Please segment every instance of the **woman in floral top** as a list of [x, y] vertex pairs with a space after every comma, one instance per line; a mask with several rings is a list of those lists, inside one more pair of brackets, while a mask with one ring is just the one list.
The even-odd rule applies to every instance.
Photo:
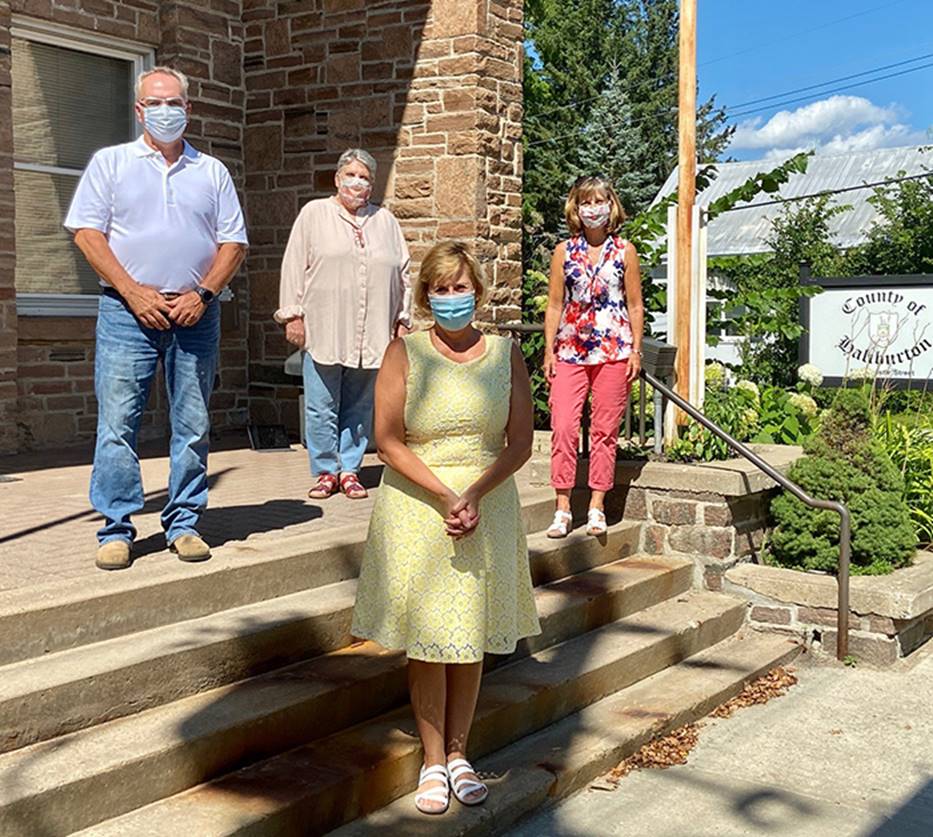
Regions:
[[641, 371], [643, 312], [639, 259], [634, 247], [617, 234], [625, 216], [620, 202], [609, 181], [599, 175], [579, 178], [571, 189], [564, 208], [571, 238], [557, 246], [551, 262], [548, 305], [545, 320], [545, 375], [549, 382], [552, 431], [551, 484], [557, 493], [554, 519], [547, 533], [552, 538], [566, 537], [571, 527], [570, 495], [576, 479], [577, 453], [582, 408], [589, 392], [591, 397], [589, 486], [591, 493], [586, 532], [597, 536], [606, 532], [604, 497], [613, 486], [619, 426], [631, 385]]

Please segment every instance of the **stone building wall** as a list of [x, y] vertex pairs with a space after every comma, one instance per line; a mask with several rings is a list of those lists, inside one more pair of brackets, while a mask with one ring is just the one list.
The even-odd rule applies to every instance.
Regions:
[[16, 423], [17, 411], [17, 325], [14, 278], [14, 213], [12, 139], [12, 126], [10, 117], [12, 106], [11, 88], [10, 13], [8, 0], [0, 0], [0, 453], [15, 450], [18, 444]]
[[[271, 316], [277, 305], [279, 263], [291, 225], [304, 201], [332, 193], [335, 160], [347, 146], [364, 146], [381, 161], [376, 194], [399, 216], [416, 262], [436, 239], [454, 237], [475, 241], [493, 287], [484, 319], [499, 322], [519, 317], [520, 247], [521, 1], [515, 0], [172, 0], [0, 0], [0, 287], [0, 453], [90, 441], [97, 421], [93, 387], [93, 317], [16, 317], [14, 282], [9, 12], [154, 46], [158, 63], [172, 63], [191, 77], [194, 111], [189, 140], [227, 163], [242, 194], [252, 246], [247, 264], [232, 284], [237, 299], [224, 305], [219, 386], [212, 401], [215, 429], [242, 428], [248, 420], [297, 424], [297, 390], [282, 370], [288, 349]], [[144, 423], [143, 436], [163, 436], [167, 423], [164, 396], [156, 388]]]
[[398, 0], [389, 4], [358, 1], [284, 4], [275, 0], [256, 0], [244, 10], [246, 37], [244, 61], [248, 88], [246, 143], [248, 214], [253, 243], [249, 263], [251, 287], [250, 384], [252, 419], [297, 428], [297, 387], [283, 374], [283, 363], [290, 351], [271, 315], [277, 307], [279, 267], [292, 222], [305, 201], [332, 194], [335, 161], [346, 147], [360, 146], [370, 151], [379, 163], [375, 195], [399, 217], [415, 263], [437, 239], [457, 237], [474, 242], [495, 288], [485, 318], [500, 321], [519, 317], [520, 245], [521, 3], [515, 0], [499, 3], [482, 0]]
[[[100, 33], [155, 47], [157, 63], [171, 63], [190, 75], [194, 114], [188, 138], [199, 148], [225, 161], [240, 188], [243, 184], [242, 140], [245, 91], [241, 60], [242, 40], [242, 2], [229, 0], [208, 4], [195, 0], [156, 2], [149, 0], [85, 0], [70, 3], [47, 0], [13, 0], [8, 4], [12, 12], [81, 30]], [[96, 428], [96, 402], [93, 391], [94, 317], [18, 317], [8, 331], [1, 306], [0, 365], [5, 341], [18, 339], [17, 396], [15, 419], [1, 422], [0, 450], [31, 449], [90, 441]], [[224, 305], [221, 372], [212, 403], [215, 427], [242, 426], [246, 420], [246, 326], [248, 291], [244, 272], [233, 281], [238, 301]], [[9, 86], [8, 74], [0, 82], [0, 182], [6, 183], [4, 171], [12, 145]], [[141, 433], [143, 438], [164, 436], [167, 423], [166, 401], [162, 387], [154, 387]], [[12, 214], [12, 188], [0, 194], [0, 219]], [[0, 255], [0, 287], [13, 284], [11, 265], [8, 270]], [[10, 399], [3, 398], [4, 377], [0, 371], [0, 419]], [[9, 20], [0, 20], [0, 37], [9, 40]], [[0, 289], [0, 306], [8, 305], [15, 312], [13, 296], [9, 304]], [[9, 55], [0, 54], [0, 60], [9, 65]], [[0, 231], [0, 253], [6, 240]]]

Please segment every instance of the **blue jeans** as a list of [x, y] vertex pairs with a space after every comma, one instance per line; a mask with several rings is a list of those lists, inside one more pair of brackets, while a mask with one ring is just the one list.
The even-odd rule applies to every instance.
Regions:
[[97, 436], [90, 490], [91, 504], [107, 521], [97, 534], [100, 543], [116, 540], [132, 541], [137, 534], [130, 517], [145, 506], [136, 438], [159, 360], [163, 363], [169, 404], [171, 431], [168, 501], [160, 517], [169, 544], [182, 534], [195, 534], [199, 518], [206, 507], [208, 494], [207, 463], [210, 424], [208, 407], [216, 369], [220, 329], [220, 304], [213, 302], [196, 325], [159, 331], [141, 325], [123, 301], [108, 295], [101, 295], [96, 332], [95, 387], [99, 410]]
[[359, 472], [371, 433], [374, 387], [377, 370], [318, 364], [306, 351], [303, 356], [303, 371], [305, 406], [305, 433], [312, 475], [316, 476], [323, 473]]

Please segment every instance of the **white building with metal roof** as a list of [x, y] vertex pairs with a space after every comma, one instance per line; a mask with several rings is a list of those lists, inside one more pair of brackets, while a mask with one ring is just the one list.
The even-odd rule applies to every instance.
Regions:
[[[869, 184], [879, 184], [902, 176], [933, 175], [933, 145], [878, 149], [838, 155], [812, 156], [806, 173], [794, 175], [775, 193], [762, 193], [750, 202], [738, 204], [736, 209], [721, 214], [708, 223], [707, 258], [764, 253], [771, 251], [766, 241], [770, 236], [773, 222], [789, 204], [784, 201], [831, 192], [830, 205], [847, 205], [849, 209], [832, 217], [829, 224], [833, 244], [843, 250], [865, 242], [868, 231], [877, 218], [877, 211], [869, 200], [875, 191]], [[745, 183], [750, 177], [772, 170], [779, 162], [772, 160], [717, 163], [717, 176], [707, 188], [697, 194], [696, 203], [703, 207]], [[717, 347], [707, 347], [708, 358], [738, 364], [738, 338], [722, 335]], [[655, 204], [676, 190], [679, 172], [675, 168], [655, 198]], [[656, 316], [653, 328], [659, 335], [666, 332], [666, 315]], [[709, 285], [720, 285], [710, 273]], [[666, 284], [666, 279], [658, 278], [660, 284]]]

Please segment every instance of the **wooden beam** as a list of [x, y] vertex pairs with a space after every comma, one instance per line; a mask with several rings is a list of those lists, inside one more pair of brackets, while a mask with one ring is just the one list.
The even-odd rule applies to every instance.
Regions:
[[[679, 95], [678, 118], [679, 148], [679, 175], [677, 217], [676, 306], [677, 315], [676, 336], [678, 351], [676, 365], [676, 391], [685, 399], [689, 398], [691, 328], [691, 295], [693, 262], [692, 219], [696, 188], [696, 0], [680, 0], [679, 45]], [[684, 424], [687, 416], [678, 410], [678, 424]]]

